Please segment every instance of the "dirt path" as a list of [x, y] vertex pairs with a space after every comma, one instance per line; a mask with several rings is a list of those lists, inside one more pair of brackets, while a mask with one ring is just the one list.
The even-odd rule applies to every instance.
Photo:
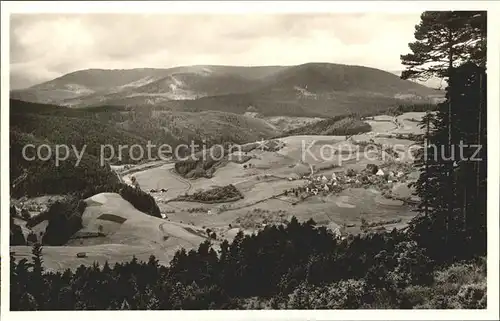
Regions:
[[156, 161], [149, 163], [140, 164], [126, 170], [123, 170], [121, 173], [122, 176], [130, 175], [135, 173], [162, 166], [168, 164], [172, 163], [172, 161], [168, 160], [164, 160], [162, 161]]
[[[176, 238], [178, 239], [189, 243], [195, 247], [196, 247], [200, 244], [196, 242], [191, 242], [191, 241], [187, 239], [183, 239], [177, 236], [172, 236], [174, 235], [169, 234], [165, 231], [163, 226], [168, 223], [169, 224], [173, 224], [169, 222], [159, 223], [159, 229], [164, 235], [172, 238]], [[191, 233], [186, 230], [181, 226], [176, 225], [178, 226], [178, 227], [183, 229], [188, 233], [198, 236], [198, 235]]]
[[171, 163], [171, 161], [156, 161], [154, 162], [137, 165], [129, 169], [118, 172], [118, 171], [114, 170], [117, 175], [119, 176], [120, 180], [122, 183], [126, 183], [126, 180], [129, 180], [130, 176], [134, 174], [159, 167], [166, 165]]
[[278, 194], [277, 194], [270, 196], [270, 197], [255, 201], [255, 202], [242, 205], [232, 208], [230, 208], [226, 211], [232, 211], [239, 210], [250, 207], [263, 202], [273, 199], [278, 199], [278, 197], [283, 196], [286, 194], [283, 192]]
[[189, 181], [182, 178], [177, 174], [175, 173], [175, 169], [173, 168], [169, 170], [173, 178], [178, 181], [186, 185], [187, 187], [187, 189], [183, 192], [187, 193], [191, 190], [192, 186], [192, 185]]

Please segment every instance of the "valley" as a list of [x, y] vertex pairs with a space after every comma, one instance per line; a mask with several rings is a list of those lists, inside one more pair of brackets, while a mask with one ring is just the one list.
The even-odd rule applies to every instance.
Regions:
[[[433, 110], [436, 97], [442, 97], [442, 92], [400, 78], [388, 72], [367, 67], [316, 63], [294, 66], [237, 67], [233, 66], [192, 66], [167, 69], [80, 70], [32, 87], [11, 92], [11, 176], [16, 178], [12, 187], [13, 202], [20, 209], [12, 224], [28, 239], [41, 241], [50, 225], [47, 218], [28, 222], [20, 216], [34, 199], [46, 198], [42, 207], [50, 208], [55, 196], [76, 195], [85, 203], [81, 218], [66, 215], [64, 229], [71, 229], [60, 245], [46, 244], [44, 260], [47, 268], [58, 270], [94, 262], [126, 262], [134, 256], [143, 261], [153, 254], [163, 264], [168, 264], [176, 252], [183, 248], [189, 251], [208, 239], [216, 248], [225, 240], [232, 240], [240, 231], [246, 234], [256, 233], [269, 224], [285, 224], [294, 217], [303, 222], [312, 219], [341, 238], [347, 235], [403, 228], [415, 215], [413, 190], [407, 186], [418, 178], [409, 153], [398, 158], [397, 154], [417, 147], [414, 140], [423, 132], [417, 125], [427, 110]], [[37, 146], [43, 143], [72, 145], [78, 150], [85, 150], [80, 166], [74, 167], [74, 162], [65, 162], [59, 167], [45, 161], [31, 162], [19, 156], [27, 143]], [[225, 146], [221, 159], [189, 160], [182, 161], [177, 158], [203, 156], [201, 146], [210, 148], [219, 144]], [[161, 155], [159, 145], [186, 146], [194, 142], [199, 146], [196, 150], [182, 149], [180, 155]], [[153, 143], [152, 157], [137, 160], [129, 150], [132, 145], [145, 146]], [[123, 194], [121, 184], [132, 186], [133, 177], [143, 192]], [[15, 257], [29, 256], [30, 246], [12, 246]], [[28, 210], [30, 217], [45, 213], [41, 210]], [[123, 146], [124, 153], [113, 150]], [[371, 172], [374, 167], [383, 173]]]
[[[383, 150], [398, 144], [402, 148], [409, 148], [415, 142], [401, 137], [402, 134], [423, 134], [416, 122], [426, 113], [411, 112], [396, 116], [380, 115], [365, 121], [372, 127], [372, 131], [351, 136], [309, 135], [281, 137], [281, 149], [272, 151], [250, 148], [245, 152], [247, 160], [243, 162], [224, 161], [214, 171], [212, 177], [186, 178], [176, 172], [174, 161], [156, 161], [137, 165], [131, 164], [112, 167], [124, 183], [130, 184], [132, 176], [136, 178], [142, 190], [154, 197], [163, 218], [153, 217], [139, 211], [117, 193], [100, 193], [85, 199], [87, 206], [82, 215], [82, 228], [64, 246], [44, 246], [44, 261], [47, 268], [55, 270], [77, 267], [81, 264], [126, 262], [134, 256], [144, 261], [152, 254], [163, 264], [168, 264], [178, 249], [194, 249], [205, 240], [211, 240], [216, 249], [223, 240], [232, 240], [239, 231], [250, 235], [270, 224], [287, 223], [294, 215], [300, 222], [312, 219], [320, 226], [325, 226], [340, 237], [350, 234], [364, 233], [369, 230], [381, 232], [404, 227], [408, 221], [416, 215], [413, 205], [412, 189], [406, 186], [419, 177], [407, 155], [397, 158]], [[178, 197], [207, 191], [230, 185], [234, 186], [243, 197], [233, 201], [215, 202], [179, 201]], [[11, 250], [16, 258], [30, 257], [31, 246], [12, 246]], [[388, 145], [367, 154], [361, 146], [369, 143], [375, 146]], [[383, 174], [370, 172], [367, 167], [376, 166]], [[21, 227], [26, 235], [30, 231], [21, 221]], [[303, 152], [305, 146], [311, 146], [307, 152]], [[37, 233], [44, 231], [35, 225]], [[78, 257], [77, 253], [85, 253], [85, 257]], [[348, 149], [353, 154], [345, 156]]]
[[50, 14], [16, 8], [9, 16], [10, 61], [2, 59], [2, 68], [9, 73], [8, 127], [8, 150], [1, 162], [9, 168], [9, 261], [2, 253], [10, 298], [3, 304], [2, 317], [16, 311], [86, 311], [135, 310], [181, 311], [262, 310], [290, 310], [292, 316], [333, 313], [337, 310], [383, 312], [418, 309], [437, 315], [434, 310], [477, 312], [480, 319], [498, 319], [495, 278], [498, 274], [494, 250], [496, 220], [487, 194], [497, 184], [491, 164], [499, 164], [488, 142], [497, 138], [490, 125], [492, 107], [487, 90], [492, 78], [487, 30], [495, 11], [485, 4], [473, 10], [426, 10], [424, 5], [403, 11], [377, 5], [377, 12], [341, 12], [336, 5], [313, 11], [313, 5], [265, 6], [247, 10], [203, 10], [202, 5], [190, 9], [165, 3], [165, 10], [126, 12], [96, 11]]

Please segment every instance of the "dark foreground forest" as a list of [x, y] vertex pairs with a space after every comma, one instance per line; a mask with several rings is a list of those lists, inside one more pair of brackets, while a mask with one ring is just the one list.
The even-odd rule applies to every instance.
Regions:
[[232, 243], [224, 242], [219, 253], [211, 249], [208, 240], [196, 250], [177, 252], [169, 267], [161, 266], [153, 256], [148, 262], [133, 261], [123, 264], [86, 267], [82, 266], [76, 270], [55, 273], [43, 271], [43, 250], [38, 244], [33, 247], [33, 261], [11, 262], [11, 310], [76, 310], [140, 309], [286, 309], [431, 308], [486, 308], [486, 261], [482, 258], [465, 252], [459, 257], [446, 256], [430, 257], [425, 253], [432, 253], [413, 240], [416, 234], [397, 232], [351, 237], [342, 241], [338, 240], [323, 227], [315, 227], [313, 220], [302, 224], [293, 219], [288, 225], [267, 227], [256, 235], [246, 237], [240, 232]]
[[[436, 113], [429, 113], [421, 124], [427, 128], [425, 153], [421, 153], [417, 162], [421, 172], [416, 191], [422, 201], [419, 207], [420, 213], [405, 230], [352, 236], [340, 241], [325, 228], [316, 226], [313, 221], [299, 223], [295, 218], [285, 226], [268, 226], [257, 234], [245, 236], [240, 232], [232, 243], [225, 241], [218, 252], [213, 249], [208, 241], [191, 251], [179, 250], [168, 266], [161, 266], [153, 256], [148, 262], [133, 261], [122, 264], [86, 267], [82, 266], [75, 271], [53, 272], [43, 269], [43, 247], [34, 244], [32, 261], [11, 259], [11, 292], [10, 302], [12, 310], [76, 310], [141, 309], [327, 309], [398, 308], [486, 309], [486, 190], [487, 165], [486, 96], [487, 78], [485, 66], [486, 38], [486, 14], [479, 12], [425, 12], [416, 30], [416, 42], [410, 44], [411, 53], [400, 58], [408, 67], [401, 77], [414, 79], [427, 73], [447, 77], [449, 86], [446, 91], [446, 101], [439, 105]], [[461, 143], [483, 146], [472, 160], [475, 149], [465, 150], [463, 157], [450, 157], [451, 149]], [[425, 69], [425, 63], [445, 60], [444, 64]]]

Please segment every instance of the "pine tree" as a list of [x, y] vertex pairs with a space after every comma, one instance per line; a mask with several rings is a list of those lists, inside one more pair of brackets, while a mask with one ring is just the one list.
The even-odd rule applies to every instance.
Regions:
[[[484, 67], [471, 63], [467, 63], [454, 70], [451, 83], [451, 93], [457, 102], [455, 125], [456, 129], [455, 135], [459, 138], [463, 145], [473, 146], [463, 150], [463, 157], [460, 161], [456, 170], [457, 190], [456, 200], [461, 200], [454, 206], [459, 209], [461, 218], [457, 223], [466, 237], [464, 241], [464, 249], [471, 250], [471, 254], [485, 254], [486, 241], [485, 237], [486, 229], [486, 171], [487, 167], [486, 156], [487, 138], [485, 130], [486, 118], [486, 110], [485, 106], [486, 98], [486, 75]], [[472, 159], [477, 150], [479, 148], [479, 154], [474, 156], [479, 160]]]
[[[402, 74], [402, 79], [425, 79], [431, 76], [445, 77], [449, 78], [454, 67], [468, 61], [477, 60], [481, 57], [482, 43], [481, 23], [477, 23], [483, 16], [482, 12], [464, 11], [444, 11], [440, 12], [424, 12], [421, 16], [421, 22], [416, 26], [415, 35], [416, 41], [409, 44], [412, 53], [401, 56], [402, 63], [408, 67]], [[447, 175], [447, 212], [444, 217], [446, 230], [445, 239], [448, 243], [449, 226], [453, 218], [454, 179], [453, 168], [454, 159], [449, 159], [446, 167]], [[452, 146], [455, 142], [453, 138], [453, 105], [456, 101], [452, 99], [452, 95], [447, 95], [447, 108], [445, 116], [448, 132], [447, 155], [452, 155]]]
[[412, 53], [401, 55], [402, 64], [408, 67], [402, 72], [401, 79], [416, 79], [425, 80], [432, 76], [442, 78], [449, 77], [451, 69], [469, 61], [479, 64], [485, 60], [486, 52], [482, 42], [485, 29], [486, 13], [481, 11], [427, 11], [422, 14], [420, 23], [415, 26], [415, 41], [408, 44]]
[[[464, 241], [469, 213], [476, 210], [480, 202], [472, 206], [470, 197], [477, 194], [479, 183], [471, 185], [470, 177], [471, 173], [470, 165], [459, 161], [457, 166], [457, 154], [453, 155], [453, 149], [462, 141], [471, 141], [471, 137], [477, 137], [478, 142], [482, 136], [481, 124], [485, 123], [481, 111], [485, 110], [482, 105], [482, 93], [486, 87], [482, 85], [483, 74], [470, 66], [484, 66], [486, 49], [485, 37], [486, 31], [485, 12], [470, 11], [464, 12], [450, 11], [452, 12], [424, 12], [415, 30], [416, 41], [409, 44], [412, 53], [401, 56], [402, 63], [407, 66], [401, 77], [405, 79], [425, 79], [432, 76], [448, 78], [446, 101], [439, 105], [437, 114], [432, 119], [424, 118], [425, 125], [432, 124], [432, 131], [426, 135], [429, 144], [417, 162], [421, 169], [421, 175], [416, 185], [417, 193], [422, 199], [421, 209], [427, 215], [416, 220], [412, 230], [423, 246], [429, 249], [434, 256], [444, 252], [450, 257], [461, 255], [447, 249], [461, 247], [455, 242]], [[476, 164], [476, 179], [480, 180], [480, 170], [485, 164]], [[472, 83], [479, 83], [473, 79], [481, 80], [475, 90], [470, 88]], [[477, 193], [470, 193], [475, 188]], [[463, 105], [465, 100], [469, 106]]]

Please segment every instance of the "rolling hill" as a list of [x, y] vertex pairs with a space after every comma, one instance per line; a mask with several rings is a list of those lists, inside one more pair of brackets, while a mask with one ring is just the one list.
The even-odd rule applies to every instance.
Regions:
[[56, 143], [74, 144], [80, 147], [85, 143], [90, 145], [113, 144], [146, 144], [148, 140], [157, 144], [170, 144], [174, 146], [182, 143], [186, 143], [192, 140], [199, 141], [203, 139], [208, 143], [214, 143], [222, 141], [232, 141], [238, 143], [243, 143], [271, 137], [278, 133], [276, 128], [261, 119], [236, 114], [217, 111], [206, 111], [201, 113], [183, 112], [152, 109], [151, 107], [140, 109], [133, 109], [117, 106], [105, 106], [93, 108], [74, 109], [53, 105], [32, 103], [11, 99], [10, 104], [11, 115], [10, 122], [11, 129], [31, 134], [37, 137]]
[[73, 107], [82, 107], [112, 105], [134, 107], [153, 106], [178, 111], [188, 111], [195, 112], [212, 110], [244, 114], [250, 106], [265, 116], [329, 117], [355, 111], [396, 105], [402, 102], [428, 101], [437, 96], [442, 96], [441, 92], [413, 82], [402, 80], [394, 74], [373, 68], [324, 63], [310, 63], [296, 66], [272, 66], [250, 67], [224, 66], [191, 66], [159, 69], [103, 70], [90, 69], [74, 72], [45, 83], [27, 89], [11, 91], [11, 98], [40, 103], [50, 103]]
[[[149, 141], [154, 145], [151, 149], [151, 154], [154, 159], [159, 157], [158, 151], [161, 145], [167, 144], [174, 148], [181, 144], [189, 145], [193, 141], [200, 145], [204, 143], [208, 145], [223, 142], [245, 143], [275, 136], [279, 132], [263, 120], [235, 114], [213, 111], [199, 113], [153, 110], [149, 107], [138, 111], [130, 110], [124, 107], [107, 107], [74, 109], [52, 105], [32, 103], [15, 100], [10, 100], [10, 171], [13, 185], [12, 194], [18, 196], [24, 194], [32, 196], [55, 193], [68, 193], [81, 191], [93, 186], [116, 182], [116, 177], [109, 167], [100, 167], [101, 145], [112, 145], [115, 150], [115, 156], [110, 160], [110, 164], [137, 163], [149, 159], [136, 159], [136, 154], [130, 154], [130, 149], [125, 149], [120, 155], [117, 151], [120, 146], [141, 145], [146, 152]], [[22, 158], [22, 149], [27, 144], [32, 144], [36, 147], [47, 144], [54, 150], [56, 144], [69, 145], [71, 157], [56, 167], [54, 155], [47, 161], [37, 160], [29, 161]], [[75, 166], [77, 160], [72, 148], [76, 148], [79, 153], [84, 150], [83, 158], [79, 166]], [[111, 155], [108, 148], [105, 158]]]
[[[103, 265], [106, 261], [111, 264], [129, 260], [134, 256], [142, 260], [147, 260], [152, 253], [156, 256], [166, 265], [173, 257], [176, 251], [180, 248], [190, 249], [195, 247], [206, 239], [204, 229], [180, 223], [171, 222], [147, 215], [138, 210], [118, 194], [114, 193], [100, 193], [84, 200], [87, 205], [82, 215], [82, 227], [70, 239], [64, 246], [44, 246], [44, 258], [47, 269], [56, 270], [69, 268], [76, 268], [83, 264], [92, 264], [96, 261]], [[31, 247], [23, 246], [11, 247], [19, 258], [30, 255]], [[85, 257], [78, 257], [77, 253], [85, 253]], [[36, 229], [44, 231], [43, 226]]]
[[[114, 146], [138, 144], [145, 147], [149, 141], [156, 145], [167, 144], [173, 147], [194, 142], [209, 145], [225, 142], [241, 144], [282, 135], [287, 124], [276, 126], [265, 120], [275, 117], [335, 118], [297, 131], [316, 131], [317, 126], [326, 126], [329, 131], [337, 132], [336, 126], [345, 127], [334, 123], [336, 118], [354, 113], [364, 115], [404, 104], [428, 102], [442, 93], [413, 82], [402, 80], [394, 74], [372, 68], [324, 63], [309, 63], [296, 66], [271, 66], [249, 67], [227, 66], [187, 66], [164, 69], [147, 68], [124, 70], [111, 70], [93, 69], [77, 71], [27, 89], [11, 91], [10, 109], [11, 145], [19, 147], [21, 142], [74, 145], [80, 150], [86, 144], [85, 168], [78, 179], [66, 173], [68, 185], [47, 184], [61, 178], [50, 161], [33, 167], [38, 172], [31, 175], [32, 168], [20, 159], [20, 150], [11, 150], [11, 163], [18, 164], [11, 169], [12, 180], [28, 175], [18, 190], [29, 190], [31, 194], [79, 190], [86, 188], [89, 182], [104, 182], [115, 179], [109, 169], [96, 167], [99, 160], [100, 146], [110, 144]], [[112, 164], [135, 162], [127, 149], [124, 154], [111, 160]], [[158, 156], [157, 149], [153, 148], [153, 157]], [[364, 124], [351, 124], [347, 126], [360, 127]], [[249, 113], [260, 117], [249, 117]]]
[[259, 79], [283, 67], [244, 67], [222, 66], [186, 66], [166, 69], [138, 68], [139, 69], [118, 70], [90, 69], [72, 72], [50, 81], [24, 89], [11, 91], [11, 98], [32, 102], [60, 104], [68, 106], [81, 107], [95, 104], [102, 105], [105, 101], [116, 99], [121, 97], [148, 96], [162, 95], [167, 98], [189, 99], [194, 96], [179, 95], [179, 91], [198, 96], [224, 94], [245, 91], [257, 85]]

